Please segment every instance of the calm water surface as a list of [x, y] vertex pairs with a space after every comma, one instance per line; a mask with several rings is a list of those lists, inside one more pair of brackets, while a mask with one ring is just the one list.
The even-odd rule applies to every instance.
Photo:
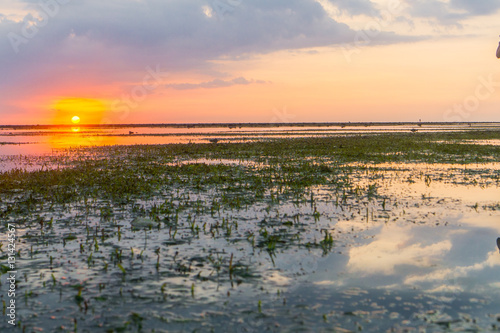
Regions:
[[363, 134], [369, 133], [408, 132], [415, 130], [422, 132], [477, 130], [499, 128], [500, 124], [494, 123], [477, 123], [437, 124], [427, 123], [401, 124], [397, 123], [380, 125], [375, 123], [361, 123], [353, 124], [336, 124], [311, 126], [307, 124], [297, 125], [284, 124], [280, 125], [274, 124], [259, 127], [246, 124], [222, 125], [215, 125], [208, 127], [198, 127], [194, 125], [184, 125], [180, 127], [174, 127], [174, 125], [135, 125], [115, 127], [101, 126], [72, 127], [68, 126], [59, 127], [55, 126], [27, 127], [0, 127], [0, 155], [50, 154], [59, 149], [94, 146], [117, 145], [190, 143], [209, 142], [210, 139], [216, 139], [222, 142], [238, 142], [248, 140], [260, 140], [268, 138], [344, 135]]
[[[82, 331], [102, 331], [125, 327], [127, 331], [186, 332], [197, 331], [236, 332], [352, 332], [356, 331], [385, 332], [497, 331], [500, 319], [500, 254], [495, 241], [500, 235], [500, 193], [498, 178], [500, 163], [456, 165], [391, 163], [360, 167], [351, 182], [363, 188], [372, 184], [385, 199], [373, 201], [350, 199], [348, 203], [339, 205], [337, 196], [329, 186], [314, 186], [315, 205], [283, 201], [269, 209], [266, 203], [255, 203], [243, 209], [224, 212], [224, 217], [238, 223], [238, 236], [214, 238], [207, 232], [194, 239], [186, 224], [173, 243], [167, 226], [160, 230], [138, 231], [130, 227], [133, 217], [130, 207], [115, 207], [113, 222], [102, 221], [98, 213], [90, 214], [76, 204], [54, 212], [39, 212], [43, 217], [58, 216], [53, 235], [40, 240], [35, 254], [25, 256], [19, 264], [26, 276], [18, 285], [24, 290], [39, 290], [19, 308], [19, 315], [33, 332], [42, 327], [45, 331], [68, 331], [76, 317]], [[61, 148], [98, 145], [203, 142], [216, 138], [225, 141], [253, 140], [271, 137], [325, 135], [346, 135], [395, 131], [464, 130], [468, 125], [424, 126], [404, 126], [354, 128], [331, 127], [237, 128], [135, 128], [26, 131], [1, 130], [0, 141], [24, 144], [0, 146], [4, 169], [31, 163], [37, 168], [37, 160], [8, 155], [51, 154]], [[253, 247], [245, 236], [247, 232], [261, 232], [263, 228], [286, 235], [297, 232], [299, 245], [321, 240], [327, 230], [333, 237], [333, 245], [328, 251], [304, 246], [279, 247], [272, 256], [265, 249]], [[96, 255], [97, 264], [89, 265], [80, 250], [87, 226], [114, 229], [120, 225], [121, 239], [109, 238], [101, 246], [102, 256]], [[199, 258], [208, 255], [228, 266], [229, 253], [234, 263], [250, 268], [240, 283], [236, 277], [221, 276]], [[85, 284], [85, 297], [91, 303], [89, 312], [74, 304], [76, 292], [65, 294], [55, 288], [47, 292], [51, 274], [65, 285]], [[108, 267], [105, 275], [100, 261], [109, 260], [108, 249], [124, 249], [132, 252], [123, 265], [129, 272], [124, 276], [117, 267]], [[67, 232], [68, 228], [80, 239], [63, 245], [49, 240]], [[250, 163], [227, 160], [200, 160], [196, 163], [222, 163], [239, 167], [256, 167]], [[192, 200], [211, 201], [215, 193], [184, 193]], [[205, 215], [196, 218], [209, 224], [220, 222], [220, 217]], [[145, 210], [163, 202], [164, 197], [142, 202]], [[153, 269], [158, 257], [154, 250], [160, 247], [162, 251], [160, 273]], [[47, 256], [55, 257], [57, 270], [48, 269]], [[167, 286], [167, 297], [160, 293], [161, 286]], [[31, 230], [18, 230], [20, 238]], [[21, 244], [22, 251], [30, 252], [28, 245]], [[190, 221], [186, 212], [179, 220]], [[2, 331], [7, 327], [4, 319], [0, 324]], [[4, 296], [6, 284], [2, 284], [1, 291]], [[106, 289], [100, 290], [101, 283], [106, 283]]]

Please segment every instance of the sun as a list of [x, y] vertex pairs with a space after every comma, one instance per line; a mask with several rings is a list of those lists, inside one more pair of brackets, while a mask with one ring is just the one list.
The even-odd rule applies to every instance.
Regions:
[[107, 111], [108, 102], [104, 100], [74, 97], [75, 98], [62, 98], [54, 102], [50, 107], [53, 112], [54, 117], [53, 122], [54, 125], [59, 125], [68, 124], [68, 122], [73, 125], [79, 124], [77, 125], [102, 124], [104, 116]]

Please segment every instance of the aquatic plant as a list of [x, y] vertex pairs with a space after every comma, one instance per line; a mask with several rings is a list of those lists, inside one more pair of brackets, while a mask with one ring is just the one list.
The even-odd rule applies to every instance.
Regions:
[[[283, 261], [300, 253], [313, 258], [340, 253], [356, 241], [364, 242], [372, 236], [367, 231], [373, 224], [423, 223], [425, 217], [415, 214], [416, 204], [430, 211], [429, 205], [452, 205], [424, 194], [410, 204], [407, 197], [387, 191], [394, 184], [423, 184], [426, 189], [447, 182], [470, 186], [494, 187], [500, 185], [500, 173], [493, 169], [469, 168], [470, 163], [498, 162], [499, 147], [491, 145], [473, 146], [465, 141], [471, 138], [499, 138], [499, 132], [483, 131], [471, 133], [430, 133], [362, 135], [271, 140], [241, 143], [192, 144], [83, 148], [66, 156], [51, 157], [53, 162], [65, 167], [33, 171], [15, 170], [0, 173], [0, 219], [15, 222], [23, 232], [17, 255], [22, 256], [26, 277], [18, 284], [26, 296], [27, 309], [38, 309], [37, 296], [62, 300], [64, 318], [75, 318], [73, 324], [101, 330], [81, 314], [86, 311], [105, 314], [100, 322], [108, 331], [150, 327], [160, 322], [190, 330], [199, 329], [201, 320], [168, 314], [152, 317], [139, 309], [146, 304], [158, 310], [183, 304], [188, 307], [222, 295], [229, 300], [238, 297], [239, 292], [256, 292], [257, 312], [253, 302], [238, 313], [263, 315], [262, 304], [272, 309], [269, 291], [276, 297], [267, 280], [270, 272], [277, 271], [293, 281], [296, 276], [310, 274], [314, 269], [288, 270]], [[121, 321], [111, 321], [107, 308], [123, 301], [140, 304]], [[451, 168], [439, 172], [415, 170], [415, 163], [430, 165], [444, 162]], [[481, 213], [498, 211], [498, 204], [478, 202], [467, 207]], [[88, 278], [75, 295], [76, 272], [86, 272]], [[293, 303], [294, 299], [285, 291], [278, 294], [281, 304]], [[321, 309], [315, 312], [314, 325], [326, 321]], [[348, 314], [327, 313], [326, 318], [331, 323]], [[222, 159], [230, 159], [239, 163], [216, 162]], [[5, 259], [5, 245], [0, 244]], [[352, 314], [361, 319], [360, 311]], [[9, 270], [1, 266], [3, 275]], [[213, 314], [201, 314], [206, 319]], [[388, 162], [399, 163], [397, 168]]]

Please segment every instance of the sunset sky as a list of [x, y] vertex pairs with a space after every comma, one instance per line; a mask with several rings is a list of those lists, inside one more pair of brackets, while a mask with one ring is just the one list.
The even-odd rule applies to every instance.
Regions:
[[101, 123], [291, 122], [389, 121], [500, 121], [500, 60], [494, 56], [500, 40], [500, 0], [149, 0], [1, 0], [0, 8], [0, 124], [71, 124], [72, 117], [79, 116], [80, 124]]

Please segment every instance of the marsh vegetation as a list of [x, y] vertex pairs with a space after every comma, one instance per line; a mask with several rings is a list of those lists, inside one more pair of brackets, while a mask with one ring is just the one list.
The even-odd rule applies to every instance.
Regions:
[[[276, 331], [378, 331], [426, 328], [431, 332], [452, 329], [496, 329], [498, 322], [497, 278], [500, 266], [495, 240], [500, 232], [499, 222], [500, 146], [487, 143], [500, 138], [500, 131], [489, 130], [451, 133], [405, 133], [269, 139], [243, 143], [211, 143], [90, 147], [67, 150], [56, 155], [36, 158], [40, 168], [12, 169], [0, 173], [0, 233], [6, 236], [6, 223], [16, 223], [18, 232], [18, 266], [23, 278], [18, 281], [20, 309], [18, 331], [50, 331], [109, 332], [224, 331], [249, 332]], [[5, 252], [0, 261], [6, 262]]]

